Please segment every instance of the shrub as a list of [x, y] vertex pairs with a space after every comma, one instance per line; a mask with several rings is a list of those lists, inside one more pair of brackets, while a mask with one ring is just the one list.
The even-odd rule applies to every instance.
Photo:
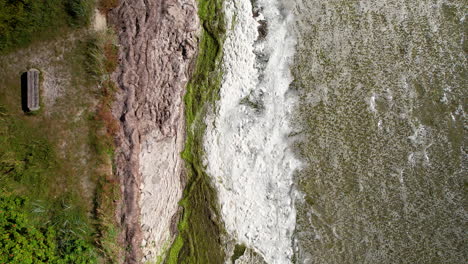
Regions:
[[68, 235], [62, 238], [62, 247], [58, 247], [58, 254], [60, 258], [57, 262], [57, 264], [83, 264], [96, 263], [96, 257], [90, 245], [85, 241], [83, 239], [77, 238], [73, 236]]
[[64, 235], [58, 235], [54, 226], [40, 227], [35, 227], [28, 219], [24, 209], [27, 201], [23, 198], [15, 196], [6, 196], [0, 196], [0, 263], [16, 263], [29, 264], [35, 263], [77, 264], [96, 263], [96, 258], [91, 246], [86, 241], [70, 232]]
[[39, 230], [31, 226], [28, 222], [24, 213], [21, 212], [21, 208], [24, 206], [25, 200], [17, 197], [0, 197], [0, 263], [42, 263], [47, 262], [54, 263], [57, 259], [56, 252], [55, 235], [52, 229]]
[[89, 24], [92, 13], [93, 12], [92, 3], [90, 0], [66, 0], [65, 3], [65, 9], [69, 17], [68, 21], [70, 25], [75, 26], [86, 26]]
[[105, 59], [104, 55], [102, 51], [102, 45], [103, 39], [98, 35], [92, 36], [86, 40], [85, 47], [85, 54], [86, 58], [85, 63], [85, 67], [88, 74], [94, 79], [98, 81], [102, 80], [102, 79], [105, 74], [104, 67], [105, 69], [104, 63]]
[[116, 45], [114, 44], [112, 39], [108, 37], [105, 43], [104, 42], [103, 51], [104, 57], [106, 58], [105, 61], [104, 65], [105, 67], [105, 71], [108, 73], [112, 73], [116, 68], [118, 64], [118, 50]]

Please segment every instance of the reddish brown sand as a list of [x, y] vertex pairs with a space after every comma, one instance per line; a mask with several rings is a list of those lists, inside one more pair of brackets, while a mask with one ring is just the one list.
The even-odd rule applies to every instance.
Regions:
[[[130, 250], [126, 252], [125, 263], [140, 263], [145, 255], [154, 259], [164, 245], [161, 240], [173, 238], [174, 233], [170, 229], [170, 221], [177, 213], [178, 208], [177, 204], [183, 187], [183, 172], [179, 153], [182, 151], [184, 134], [183, 97], [185, 87], [197, 49], [197, 37], [199, 25], [195, 0], [121, 0], [119, 6], [109, 14], [109, 22], [114, 26], [119, 38], [120, 49], [119, 58], [119, 67], [113, 77], [117, 82], [119, 89], [113, 111], [116, 119], [120, 120], [121, 128], [117, 138], [117, 147], [115, 159], [116, 172], [121, 180], [122, 192], [122, 204], [118, 213], [124, 230], [121, 237]], [[144, 190], [148, 182], [159, 187], [158, 182], [164, 183], [164, 187], [157, 190], [141, 193], [140, 189]], [[143, 238], [146, 246], [152, 244], [152, 248], [142, 247]], [[154, 230], [162, 227], [168, 230]]]

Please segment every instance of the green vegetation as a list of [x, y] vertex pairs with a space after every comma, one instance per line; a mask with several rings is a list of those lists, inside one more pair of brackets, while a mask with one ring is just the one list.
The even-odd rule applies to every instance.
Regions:
[[29, 44], [34, 40], [43, 40], [63, 33], [68, 27], [79, 27], [88, 25], [92, 12], [93, 0], [24, 0], [18, 1], [0, 0], [0, 54], [4, 54], [18, 47], [23, 47]]
[[[93, 7], [93, 1], [78, 1], [9, 1], [8, 5], [33, 5], [53, 7], [54, 3], [61, 3], [54, 12], [63, 15], [51, 23], [41, 25], [42, 29], [37, 27], [26, 29], [23, 24], [8, 24], [20, 32], [45, 32], [44, 36], [34, 39], [34, 49], [30, 48], [14, 51], [14, 48], [28, 45], [33, 39], [12, 44], [7, 38], [16, 39], [14, 35], [0, 34], [0, 43], [5, 45], [0, 47], [0, 65], [2, 65], [0, 91], [0, 209], [2, 213], [8, 210], [8, 214], [0, 214], [0, 237], [8, 239], [2, 241], [0, 263], [119, 263], [124, 252], [118, 242], [119, 227], [115, 220], [116, 203], [120, 198], [119, 184], [112, 171], [112, 162], [114, 145], [113, 138], [118, 127], [110, 112], [110, 108], [115, 88], [109, 77], [117, 64], [117, 51], [116, 41], [112, 32], [96, 33], [76, 28], [88, 24], [90, 11]], [[41, 69], [41, 110], [32, 115], [21, 112], [21, 98], [20, 75], [31, 67]], [[8, 7], [0, 1], [0, 30], [6, 33], [5, 21], [12, 23], [13, 19], [2, 15]], [[49, 35], [48, 30], [55, 31]], [[59, 33], [66, 33], [59, 37]]]
[[96, 112], [92, 119], [93, 123], [91, 137], [91, 144], [98, 156], [100, 166], [95, 201], [95, 213], [98, 220], [97, 226], [99, 239], [98, 242], [103, 254], [110, 263], [116, 263], [122, 255], [122, 249], [118, 243], [118, 224], [114, 216], [116, 211], [116, 201], [120, 199], [120, 193], [119, 182], [112, 171], [112, 164], [108, 163], [113, 159], [114, 153], [114, 137], [118, 129], [118, 124], [111, 112], [111, 104], [114, 98], [115, 89], [115, 85], [110, 79], [110, 75], [115, 69], [117, 65], [118, 53], [117, 42], [112, 31], [102, 33], [99, 33], [89, 38], [85, 45], [86, 55], [85, 66], [87, 71], [98, 83], [100, 90], [99, 99]]
[[20, 121], [10, 117], [3, 106], [2, 109], [0, 122], [2, 130], [0, 132], [0, 172], [2, 176], [0, 179], [3, 188], [7, 188], [12, 185], [20, 185], [17, 187], [29, 186], [34, 187], [31, 191], [39, 193], [44, 193], [44, 183], [48, 181], [47, 175], [42, 175], [47, 170], [57, 166], [54, 162], [54, 153], [50, 145], [46, 139], [33, 135], [29, 133], [30, 128]]
[[25, 212], [26, 200], [18, 197], [10, 196], [0, 196], [0, 263], [21, 263], [25, 264], [42, 263], [72, 264], [96, 262], [96, 257], [89, 243], [75, 234], [65, 233], [60, 233], [61, 229], [60, 226], [49, 225], [38, 228], [31, 224]]
[[185, 97], [187, 134], [186, 145], [182, 155], [187, 165], [187, 184], [180, 204], [183, 208], [183, 214], [178, 225], [179, 234], [169, 251], [167, 263], [222, 263], [224, 259], [224, 253], [219, 242], [220, 236], [224, 231], [217, 214], [217, 198], [209, 179], [204, 170], [202, 160], [203, 154], [203, 138], [205, 127], [203, 120], [210, 106], [214, 106], [217, 99], [222, 77], [221, 67], [222, 53], [222, 44], [224, 40], [225, 32], [224, 16], [222, 14], [222, 0], [211, 1], [207, 0], [198, 1], [199, 9], [199, 15], [203, 28], [196, 67], [191, 80], [188, 85]]
[[234, 249], [234, 253], [232, 257], [231, 258], [232, 263], [234, 264], [236, 260], [243, 256], [246, 250], [246, 246], [243, 244], [236, 244]]
[[60, 179], [57, 175], [64, 172], [64, 168], [60, 166], [59, 160], [52, 146], [47, 139], [31, 131], [31, 127], [20, 120], [14, 118], [6, 111], [5, 107], [1, 107], [0, 118], [0, 178], [0, 223], [1, 250], [0, 263], [71, 263], [90, 263], [94, 258], [95, 253], [93, 249], [89, 224], [77, 193], [70, 190], [59, 194], [60, 182], [53, 182]]

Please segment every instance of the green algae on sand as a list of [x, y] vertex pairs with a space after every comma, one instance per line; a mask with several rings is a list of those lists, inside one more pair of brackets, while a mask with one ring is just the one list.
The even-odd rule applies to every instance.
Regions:
[[225, 35], [225, 25], [222, 10], [223, 0], [198, 0], [199, 15], [202, 26], [202, 31], [199, 46], [199, 52], [192, 77], [187, 86], [187, 90], [184, 99], [187, 134], [185, 148], [181, 155], [186, 163], [186, 176], [187, 182], [180, 204], [183, 208], [182, 215], [178, 224], [178, 234], [168, 253], [167, 258], [167, 263], [222, 263], [225, 255], [220, 241], [220, 237], [224, 230], [218, 214], [216, 194], [204, 169], [203, 162], [203, 137], [205, 129], [204, 118], [208, 110], [217, 100], [222, 77], [221, 63], [222, 57], [222, 46]]

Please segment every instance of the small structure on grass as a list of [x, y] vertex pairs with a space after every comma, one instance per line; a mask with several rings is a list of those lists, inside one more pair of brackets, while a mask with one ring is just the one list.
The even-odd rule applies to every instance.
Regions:
[[39, 110], [40, 106], [39, 97], [39, 76], [40, 72], [36, 69], [30, 69], [27, 73], [27, 92], [26, 90], [27, 98], [27, 109], [30, 111], [35, 111]]

